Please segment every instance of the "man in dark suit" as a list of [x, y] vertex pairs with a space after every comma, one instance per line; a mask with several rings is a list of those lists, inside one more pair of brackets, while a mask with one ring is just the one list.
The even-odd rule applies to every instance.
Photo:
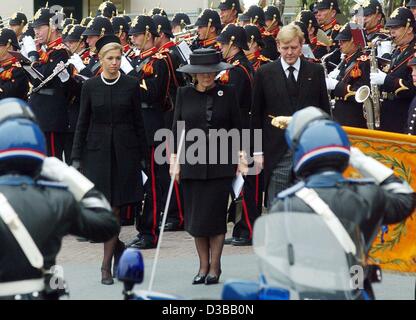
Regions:
[[323, 68], [319, 65], [308, 62], [300, 59], [304, 37], [303, 33], [299, 27], [291, 24], [282, 28], [277, 38], [280, 55], [280, 59], [260, 67], [255, 76], [253, 94], [253, 103], [251, 113], [251, 125], [253, 129], [262, 129], [263, 151], [255, 143], [254, 150], [254, 161], [256, 166], [262, 168], [264, 163], [265, 185], [267, 192], [267, 203], [269, 208], [275, 196], [291, 184], [291, 167], [292, 159], [291, 154], [284, 139], [284, 130], [271, 126], [271, 117], [284, 116], [290, 116], [295, 112], [307, 106], [317, 106], [329, 114], [329, 104]]

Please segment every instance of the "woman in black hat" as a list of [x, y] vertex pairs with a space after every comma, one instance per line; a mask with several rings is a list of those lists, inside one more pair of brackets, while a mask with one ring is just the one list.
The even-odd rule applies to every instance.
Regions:
[[[177, 169], [175, 178], [180, 180], [183, 188], [185, 219], [185, 229], [194, 237], [200, 264], [198, 273], [193, 280], [193, 284], [211, 284], [218, 283], [221, 272], [221, 266], [220, 262], [226, 230], [226, 218], [228, 201], [233, 179], [235, 177], [239, 155], [239, 148], [233, 148], [229, 145], [207, 150], [198, 150], [197, 160], [195, 165], [187, 153], [195, 154], [191, 151], [195, 140], [187, 138], [184, 143], [184, 152], [187, 156], [183, 163]], [[209, 129], [221, 129], [228, 133], [232, 130], [241, 130], [241, 122], [236, 95], [233, 87], [217, 84], [214, 79], [220, 71], [228, 69], [233, 66], [222, 62], [221, 54], [212, 49], [197, 49], [190, 57], [190, 64], [179, 68], [178, 71], [191, 74], [195, 80], [195, 84], [179, 88], [176, 101], [173, 128], [174, 137], [181, 134], [181, 125], [177, 121], [183, 121], [185, 125], [185, 131], [186, 137], [190, 130], [196, 129], [203, 132], [208, 143], [203, 142], [202, 146], [212, 146], [214, 139], [219, 147], [218, 141]], [[172, 175], [175, 169], [174, 165], [177, 155], [172, 153], [170, 172]], [[219, 161], [224, 155], [228, 156], [225, 165]], [[212, 150], [220, 151], [214, 155]], [[176, 154], [177, 146], [175, 144], [174, 149]]]
[[[120, 206], [139, 203], [143, 200], [143, 193], [140, 162], [143, 162], [146, 147], [142, 117], [140, 108], [141, 102], [138, 80], [120, 73], [122, 50], [118, 36], [113, 35], [101, 37], [96, 43], [96, 47], [102, 69], [101, 75], [90, 79], [84, 83], [81, 94], [81, 106], [74, 141], [72, 153], [73, 165], [84, 170], [85, 174], [108, 199], [116, 216], [119, 216]], [[102, 264], [102, 284], [113, 284], [111, 269], [111, 262], [114, 253], [114, 272], [120, 255], [124, 248], [124, 244], [116, 237], [104, 244], [104, 256]]]

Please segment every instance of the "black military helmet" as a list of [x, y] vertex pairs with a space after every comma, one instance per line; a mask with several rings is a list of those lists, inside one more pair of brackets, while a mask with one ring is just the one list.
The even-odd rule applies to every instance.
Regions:
[[316, 3], [316, 10], [334, 9], [338, 13], [340, 13], [339, 5], [337, 0], [318, 0]]
[[167, 36], [170, 38], [173, 38], [172, 29], [171, 24], [169, 20], [166, 16], [164, 16], [157, 14], [159, 15], [154, 15], [152, 18], [156, 26], [157, 30], [159, 33], [162, 32]]
[[28, 22], [28, 20], [25, 14], [21, 12], [15, 12], [11, 17], [9, 21], [9, 25], [12, 26], [25, 26]]
[[126, 15], [128, 14], [125, 14], [121, 15], [126, 21], [130, 27], [132, 21], [130, 17], [131, 16]]
[[73, 25], [78, 24], [78, 23], [77, 19], [76, 19], [72, 17], [72, 12], [71, 15], [69, 18], [65, 18], [63, 22], [63, 28], [64, 30], [66, 26], [71, 24]]
[[415, 21], [414, 17], [412, 13], [409, 8], [403, 7], [397, 7], [399, 8], [395, 9], [387, 20], [387, 22], [385, 26], [386, 28], [393, 27], [405, 27], [409, 26], [411, 27], [415, 27]]
[[192, 54], [190, 54], [190, 63], [181, 67], [176, 70], [180, 72], [192, 74], [205, 73], [214, 73], [219, 72], [223, 70], [229, 69], [233, 67], [232, 65], [224, 62], [222, 62], [222, 54], [214, 49], [209, 49], [203, 48], [194, 50]]
[[114, 34], [114, 30], [112, 25], [109, 19], [102, 16], [98, 16], [96, 17], [90, 21], [83, 34], [85, 36], [100, 36]]
[[247, 37], [247, 35], [244, 28], [235, 24], [228, 24], [222, 31], [218, 37], [217, 36], [217, 41], [224, 44], [229, 44], [231, 43], [241, 49], [245, 50], [249, 50], [247, 43], [248, 42]]
[[347, 41], [351, 40], [352, 36], [350, 24], [348, 23], [347, 23], [343, 25], [339, 31], [338, 35], [335, 38], [336, 41]]
[[112, 43], [116, 43], [120, 44], [120, 40], [117, 36], [113, 34], [114, 35], [106, 35], [97, 40], [96, 45], [95, 43], [96, 52], [99, 53], [102, 48], [107, 44]]
[[183, 28], [186, 26], [192, 24], [188, 15], [184, 13], [176, 13], [173, 18], [171, 22], [172, 26], [173, 27], [177, 26], [181, 26]]
[[299, 27], [303, 33], [304, 34], [305, 44], [310, 44], [310, 41], [309, 34], [308, 30], [306, 26], [303, 22], [299, 21], [294, 21], [293, 23]]
[[317, 29], [320, 27], [318, 22], [315, 16], [312, 11], [308, 10], [302, 10], [298, 15], [295, 20], [301, 22], [308, 28], [311, 27], [315, 27], [313, 28]]
[[1, 28], [0, 31], [0, 45], [4, 46], [8, 46], [8, 45], [12, 46], [14, 50], [18, 50], [20, 48], [18, 42], [16, 34], [13, 30], [6, 28]]
[[67, 41], [77, 41], [84, 40], [87, 38], [83, 34], [86, 29], [86, 27], [76, 24], [77, 25], [73, 25], [71, 29], [68, 32], [64, 40]]
[[256, 42], [260, 47], [264, 48], [265, 46], [265, 44], [263, 40], [262, 41], [262, 36], [260, 31], [258, 27], [254, 25], [248, 24], [249, 25], [245, 25], [244, 28], [246, 32], [247, 40], [249, 44]]
[[30, 22], [23, 28], [22, 33], [22, 37], [27, 36], [31, 36], [29, 37], [35, 38], [35, 34], [33, 26], [34, 25]]
[[85, 27], [87, 27], [89, 23], [93, 20], [93, 17], [89, 16], [87, 17], [86, 17], [82, 19], [80, 24]]
[[100, 16], [101, 15], [107, 18], [111, 19], [112, 17], [117, 15], [117, 9], [115, 5], [110, 1], [105, 1], [99, 6], [97, 11], [96, 16]]
[[277, 22], [279, 26], [282, 26], [283, 24], [281, 20], [281, 15], [279, 10], [276, 6], [272, 5], [268, 5], [264, 10], [265, 14], [265, 20], [269, 20]]
[[152, 16], [157, 15], [161, 15], [167, 17], [167, 13], [166, 12], [163, 8], [158, 7], [154, 7], [156, 8], [153, 8], [150, 15]]
[[144, 15], [140, 15], [136, 17], [135, 17], [132, 22], [129, 31], [129, 35], [142, 34], [148, 31], [155, 37], [160, 36], [157, 32], [157, 28], [152, 18], [152, 17]]
[[206, 27], [209, 25], [215, 27], [219, 32], [222, 28], [220, 17], [218, 13], [218, 12], [212, 9], [205, 9], [199, 16], [195, 24], [196, 27]]
[[46, 25], [50, 25], [51, 21], [55, 14], [49, 9], [51, 8], [40, 8], [35, 14], [33, 18], [33, 24], [32, 22], [33, 28], [35, 28]]
[[411, 0], [407, 3], [406, 7], [410, 8], [415, 7], [416, 7], [416, 0]]
[[381, 13], [384, 18], [384, 15], [382, 7], [382, 6], [378, 0], [367, 0], [362, 3], [363, 11], [364, 16], [369, 16], [369, 15]]
[[266, 26], [265, 25], [265, 13], [262, 8], [256, 5], [252, 5], [245, 11], [239, 16], [239, 20], [245, 22], [249, 22], [253, 24], [258, 24], [262, 27]]
[[236, 13], [242, 13], [241, 6], [239, 0], [221, 0], [219, 5], [217, 9], [224, 10], [234, 9], [233, 8], [238, 12]]
[[71, 24], [67, 24], [63, 29], [62, 34], [62, 38], [65, 42], [67, 36], [69, 32], [72, 28], [75, 25]]
[[318, 10], [317, 7], [317, 3], [316, 1], [312, 3], [309, 5], [309, 10], [314, 14], [316, 14]]
[[127, 34], [128, 34], [130, 28], [128, 22], [124, 17], [125, 16], [116, 16], [112, 18], [111, 17], [111, 21], [115, 34], [119, 36], [124, 32]]

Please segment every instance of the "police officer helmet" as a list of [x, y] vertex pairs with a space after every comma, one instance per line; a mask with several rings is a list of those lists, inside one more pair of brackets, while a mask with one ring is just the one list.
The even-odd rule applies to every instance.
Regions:
[[346, 133], [339, 124], [331, 120], [327, 114], [321, 110], [315, 107], [307, 107], [295, 113], [288, 127], [285, 132], [286, 141], [293, 152], [293, 165], [296, 176], [301, 177], [305, 177], [318, 171], [324, 169], [328, 169], [342, 172], [348, 167], [350, 152], [350, 143]]
[[37, 123], [34, 115], [27, 103], [22, 100], [15, 98], [7, 98], [0, 101], [0, 174], [13, 173], [13, 172], [34, 177], [40, 173], [44, 159], [47, 152], [45, 138], [40, 128]]

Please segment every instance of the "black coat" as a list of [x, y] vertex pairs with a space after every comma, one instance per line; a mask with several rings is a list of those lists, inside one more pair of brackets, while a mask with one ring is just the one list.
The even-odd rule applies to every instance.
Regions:
[[262, 151], [255, 146], [254, 152], [264, 151], [265, 186], [268, 186], [268, 180], [272, 171], [281, 158], [286, 152], [288, 147], [285, 141], [284, 134], [284, 130], [279, 129], [271, 125], [271, 119], [268, 115], [275, 116], [291, 116], [297, 111], [308, 106], [315, 106], [320, 108], [329, 114], [329, 104], [324, 73], [322, 66], [302, 60], [297, 81], [299, 85], [299, 90], [298, 107], [294, 108], [292, 106], [286, 85], [287, 78], [282, 66], [280, 58], [259, 68], [255, 75], [253, 93], [253, 102], [251, 114], [251, 127], [254, 129], [262, 129]]
[[[69, 234], [80, 236], [99, 242], [107, 241], [119, 233], [119, 225], [111, 211], [104, 208], [87, 208], [77, 202], [69, 191], [61, 187], [54, 187], [36, 183], [29, 177], [14, 175], [12, 176], [0, 176], [0, 192], [4, 194], [35, 242], [44, 258], [44, 268], [48, 269], [56, 264], [56, 257], [60, 250], [63, 237]], [[0, 218], [0, 238], [2, 249], [0, 253], [0, 283], [5, 282], [39, 278], [43, 277], [37, 269], [32, 267], [8, 228]], [[87, 197], [93, 196], [97, 197], [99, 193], [95, 190], [88, 192]]]
[[[142, 200], [143, 194], [140, 163], [144, 158], [146, 148], [145, 135], [140, 107], [141, 103], [138, 80], [126, 75], [122, 75], [116, 84], [109, 86], [103, 83], [101, 77], [97, 77], [87, 80], [83, 86], [81, 96], [81, 108], [74, 139], [72, 154], [72, 159], [79, 159], [87, 177], [95, 183], [97, 188], [103, 192], [112, 205], [119, 205], [138, 202]], [[119, 186], [120, 190], [113, 190], [114, 186]]]
[[0, 99], [13, 97], [22, 99], [27, 101], [27, 96], [29, 89], [29, 85], [28, 80], [25, 73], [20, 65], [16, 62], [9, 60], [8, 64], [3, 62], [0, 66]]
[[[224, 129], [228, 131], [234, 129], [241, 133], [241, 119], [234, 88], [230, 86], [217, 84], [215, 87], [205, 92], [199, 92], [191, 85], [179, 88], [176, 101], [174, 117], [173, 130], [174, 137], [176, 141], [174, 148], [176, 152], [181, 132], [178, 132], [177, 121], [185, 121], [185, 135], [192, 129], [201, 129], [205, 134], [207, 144], [201, 147], [208, 146], [209, 141], [208, 132], [209, 129]], [[235, 148], [229, 143], [227, 150], [228, 161], [224, 164], [220, 164], [220, 146], [221, 142], [217, 138], [217, 153], [216, 162], [208, 164], [210, 155], [208, 148], [206, 152], [205, 163], [189, 164], [189, 159], [185, 159], [185, 163], [181, 165], [181, 179], [210, 179], [232, 177], [236, 176], [236, 167], [237, 161], [232, 163], [233, 156], [238, 159], [239, 146]], [[189, 140], [185, 139], [184, 148], [186, 154], [191, 146], [197, 141], [197, 137]], [[212, 116], [209, 115], [209, 101], [212, 100]]]

